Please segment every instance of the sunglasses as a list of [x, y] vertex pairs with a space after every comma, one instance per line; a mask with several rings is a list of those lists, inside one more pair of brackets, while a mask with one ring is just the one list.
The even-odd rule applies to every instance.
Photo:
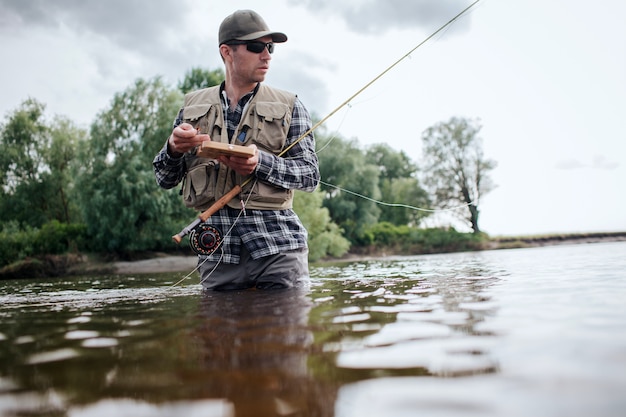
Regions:
[[251, 40], [253, 41], [230, 41], [225, 44], [230, 45], [246, 45], [246, 49], [251, 52], [258, 54], [262, 53], [266, 47], [268, 51], [271, 55], [274, 51], [274, 43], [272, 42], [267, 43], [259, 41]]

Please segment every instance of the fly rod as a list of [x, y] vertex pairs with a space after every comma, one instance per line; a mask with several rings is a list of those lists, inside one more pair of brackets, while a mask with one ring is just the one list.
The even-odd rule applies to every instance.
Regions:
[[[476, 0], [440, 27], [434, 32], [385, 69], [379, 74], [357, 91], [309, 129], [281, 152], [276, 156], [281, 157], [303, 139], [324, 123], [331, 117], [350, 102], [382, 77], [388, 72], [440, 32], [457, 20], [478, 3], [481, 0]], [[243, 187], [251, 181], [252, 177], [248, 177], [239, 185], [234, 186], [229, 192], [225, 194], [211, 206], [200, 214], [197, 218], [172, 238], [176, 243], [180, 243], [183, 237], [190, 233], [196, 227], [207, 220], [215, 213], [226, 205], [229, 201], [240, 193]]]

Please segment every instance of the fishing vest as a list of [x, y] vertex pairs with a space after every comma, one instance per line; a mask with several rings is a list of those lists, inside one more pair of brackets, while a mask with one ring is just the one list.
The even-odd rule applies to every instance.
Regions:
[[[245, 107], [240, 122], [230, 140], [229, 139], [220, 97], [220, 85], [186, 94], [182, 111], [183, 121], [192, 125], [202, 133], [208, 133], [212, 141], [247, 146], [254, 143], [258, 149], [278, 155], [284, 148], [291, 121], [292, 113], [296, 95], [261, 84], [252, 99]], [[185, 206], [204, 211], [235, 186], [242, 183], [246, 178], [214, 159], [199, 157], [192, 151], [184, 155], [187, 171], [183, 184], [182, 195]], [[260, 181], [251, 181], [243, 189], [241, 195], [226, 204], [233, 208], [241, 208], [241, 200], [246, 202], [245, 207], [250, 209], [277, 210], [292, 208], [293, 198], [293, 191], [279, 187]]]

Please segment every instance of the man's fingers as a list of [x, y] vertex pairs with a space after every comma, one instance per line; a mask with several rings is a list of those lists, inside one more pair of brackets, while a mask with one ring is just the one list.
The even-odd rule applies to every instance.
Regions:
[[179, 137], [180, 138], [192, 138], [197, 135], [198, 131], [190, 125], [186, 124], [184, 124], [175, 128], [173, 132], [175, 136]]

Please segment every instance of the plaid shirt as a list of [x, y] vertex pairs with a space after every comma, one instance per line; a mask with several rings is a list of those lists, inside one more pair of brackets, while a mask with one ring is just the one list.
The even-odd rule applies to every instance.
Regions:
[[[221, 232], [223, 239], [221, 247], [213, 254], [208, 256], [210, 261], [239, 264], [241, 244], [245, 244], [253, 259], [307, 247], [307, 232], [295, 212], [291, 209], [281, 210], [238, 210], [225, 206], [206, 221]], [[254, 179], [287, 189], [295, 189], [310, 192], [314, 191], [320, 178], [313, 134], [311, 132], [281, 157], [259, 150], [259, 161], [254, 173]], [[180, 183], [187, 172], [183, 157], [175, 158], [167, 153], [167, 142], [154, 159], [153, 165], [157, 182], [162, 188], [171, 189]], [[289, 146], [310, 128], [312, 124], [309, 113], [296, 96], [291, 123], [286, 140], [285, 146]], [[242, 97], [234, 110], [230, 112], [227, 100], [222, 94], [222, 106], [230, 137], [241, 119], [244, 106], [254, 96], [255, 90]], [[174, 123], [174, 128], [182, 122], [182, 109]]]

